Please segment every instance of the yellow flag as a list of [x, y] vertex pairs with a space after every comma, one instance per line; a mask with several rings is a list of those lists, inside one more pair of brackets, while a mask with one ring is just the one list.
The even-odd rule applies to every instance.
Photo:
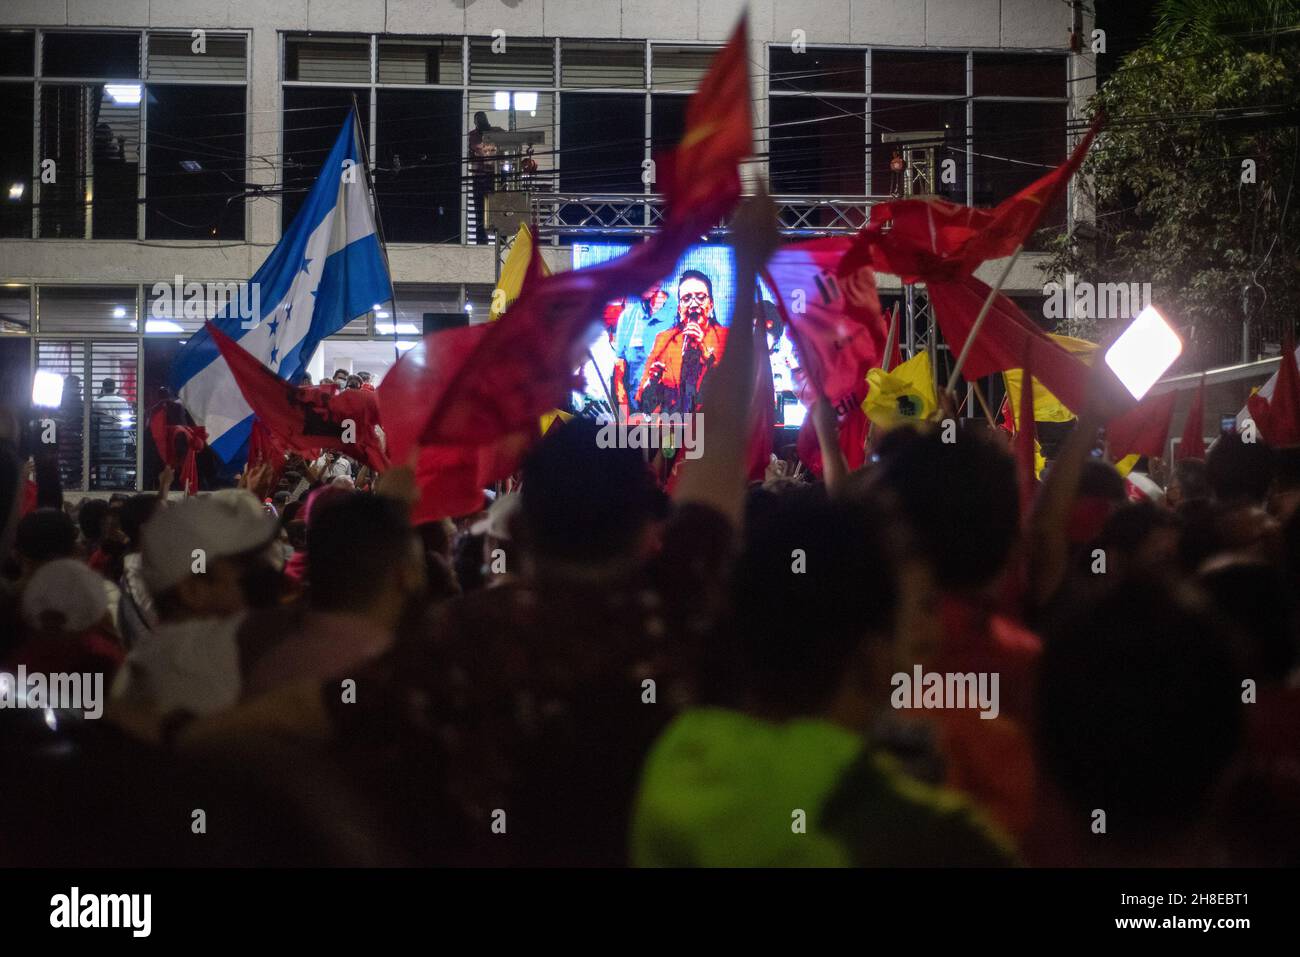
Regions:
[[548, 431], [558, 418], [561, 424], [566, 423], [572, 419], [572, 415], [561, 410], [557, 409], [544, 413], [540, 418], [540, 432], [544, 437]]
[[[1075, 414], [1060, 402], [1039, 380], [1034, 381], [1034, 420], [1040, 422], [1067, 422], [1075, 419]], [[1093, 355], [1098, 348], [1097, 344], [1080, 339], [1061, 335], [1049, 336], [1069, 352], [1079, 356], [1086, 363], [1091, 364]], [[1010, 401], [1010, 407], [1013, 423], [1019, 412], [1022, 369], [1004, 370], [1004, 381]]]
[[[489, 321], [495, 321], [519, 295], [527, 270], [534, 244], [533, 236], [526, 224], [521, 224], [502, 268], [499, 282], [493, 293], [489, 317]], [[549, 275], [550, 271], [543, 262], [542, 271], [544, 275]]]
[[1121, 476], [1127, 477], [1127, 476], [1141, 458], [1140, 454], [1135, 453], [1121, 459], [1115, 463], [1115, 467]]
[[887, 430], [897, 426], [926, 420], [935, 412], [938, 406], [928, 354], [921, 350], [914, 357], [899, 365], [890, 373], [881, 368], [873, 368], [867, 373], [868, 393], [862, 404], [863, 411], [876, 427]]

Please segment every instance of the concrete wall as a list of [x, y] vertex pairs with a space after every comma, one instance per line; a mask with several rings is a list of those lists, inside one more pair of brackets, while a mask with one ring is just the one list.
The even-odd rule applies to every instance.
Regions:
[[[0, 25], [249, 29], [251, 33], [250, 155], [279, 154], [280, 95], [279, 31], [385, 32], [400, 34], [489, 34], [497, 28], [514, 35], [719, 41], [728, 36], [745, 0], [5, 0], [0, 5]], [[790, 42], [800, 32], [808, 44], [943, 46], [966, 48], [1065, 49], [1072, 13], [1063, 0], [753, 0], [750, 4], [753, 63], [766, 64], [765, 44]], [[135, 242], [0, 240], [0, 280], [150, 281], [179, 273], [197, 279], [246, 278], [258, 266], [279, 235], [278, 205], [270, 199], [249, 199], [248, 243], [143, 245]], [[391, 260], [394, 281], [491, 283], [495, 277], [491, 251], [488, 247], [392, 247]], [[1028, 260], [1017, 265], [1008, 287], [1038, 289], [1042, 281]], [[247, 174], [256, 182], [274, 183], [277, 171], [252, 163]], [[1074, 76], [1091, 75], [1094, 66], [1075, 57]], [[758, 124], [765, 125], [765, 104], [758, 100]], [[1087, 83], [1077, 83], [1080, 93], [1091, 92]]]

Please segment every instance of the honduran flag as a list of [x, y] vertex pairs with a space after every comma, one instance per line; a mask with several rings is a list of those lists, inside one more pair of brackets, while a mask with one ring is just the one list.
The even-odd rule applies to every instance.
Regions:
[[[241, 296], [241, 304], [257, 303], [256, 315], [240, 315], [238, 306], [229, 306], [212, 322], [224, 333], [281, 378], [292, 381], [301, 376], [320, 342], [375, 306], [392, 300], [391, 281], [378, 238], [363, 167], [363, 150], [355, 111], [350, 112], [303, 206], [279, 242], [248, 283], [257, 295]], [[192, 336], [172, 363], [171, 387], [196, 421], [206, 428], [210, 446], [226, 463], [241, 461], [251, 432], [252, 412], [215, 342], [205, 329]]]

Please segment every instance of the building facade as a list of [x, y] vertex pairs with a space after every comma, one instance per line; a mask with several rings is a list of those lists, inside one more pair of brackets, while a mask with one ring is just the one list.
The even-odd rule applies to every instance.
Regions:
[[[339, 367], [383, 372], [403, 344], [417, 340], [425, 313], [488, 314], [499, 252], [480, 230], [474, 163], [466, 156], [476, 113], [501, 130], [531, 134], [531, 162], [514, 173], [553, 269], [566, 268], [577, 240], [637, 236], [653, 226], [658, 209], [653, 159], [681, 136], [685, 103], [746, 3], [728, 0], [9, 0], [0, 7], [0, 71], [6, 131], [0, 151], [0, 401], [27, 405], [37, 370], [65, 376], [58, 407], [64, 487], [94, 492], [152, 486], [140, 423], [180, 343], [212, 312], [213, 289], [251, 276], [290, 222], [349, 108], [358, 109], [397, 295], [326, 342], [315, 361], [324, 375]], [[899, 192], [932, 192], [984, 206], [1010, 195], [1064, 157], [1095, 85], [1089, 14], [1068, 0], [757, 0], [748, 4], [757, 154], [750, 170], [767, 175], [789, 234], [848, 232], [860, 226], [873, 199]], [[1016, 265], [1006, 288], [1038, 302], [1044, 282], [1032, 253]], [[1064, 203], [1048, 223], [1064, 230], [1070, 220]]]

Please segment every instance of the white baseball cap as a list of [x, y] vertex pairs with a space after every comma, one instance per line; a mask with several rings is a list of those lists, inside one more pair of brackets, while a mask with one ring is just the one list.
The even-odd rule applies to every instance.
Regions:
[[279, 530], [277, 521], [250, 492], [240, 489], [226, 489], [208, 495], [189, 498], [158, 510], [142, 529], [142, 572], [150, 591], [156, 596], [179, 584], [191, 571], [196, 549], [201, 550], [206, 562], [250, 552], [269, 544]]
[[32, 576], [23, 588], [21, 602], [21, 615], [30, 627], [39, 631], [51, 626], [64, 633], [83, 632], [103, 620], [108, 610], [108, 600], [103, 577], [78, 560], [72, 559], [58, 559], [42, 565]]

